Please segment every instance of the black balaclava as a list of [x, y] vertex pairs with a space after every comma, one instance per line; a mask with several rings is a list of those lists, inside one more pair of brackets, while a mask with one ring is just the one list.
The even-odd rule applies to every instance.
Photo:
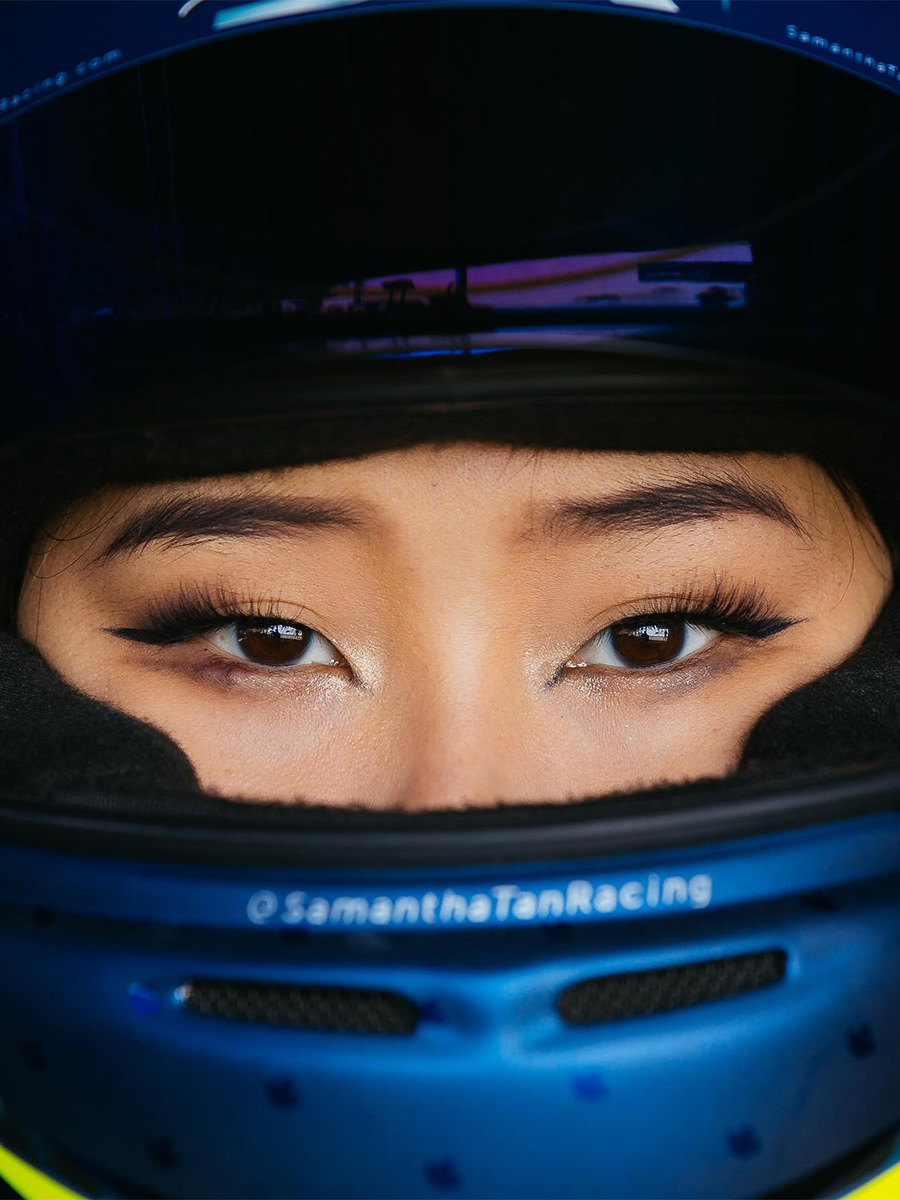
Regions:
[[[688, 355], [678, 358], [649, 349], [607, 346], [579, 352], [557, 348], [510, 349], [493, 355], [387, 359], [361, 355], [312, 359], [297, 352], [176, 379], [136, 395], [128, 405], [23, 445], [7, 458], [2, 553], [7, 599], [14, 602], [33, 533], [69, 502], [107, 483], [152, 482], [315, 462], [438, 441], [473, 440], [532, 448], [639, 451], [804, 453], [820, 462], [863, 500], [889, 545], [900, 528], [889, 472], [897, 420], [888, 404], [838, 391], [829, 394], [807, 379]], [[69, 688], [10, 627], [0, 637], [0, 763], [8, 794], [40, 803], [143, 814], [217, 814], [234, 804], [201, 794], [191, 763], [168, 735]], [[900, 601], [891, 597], [862, 647], [839, 667], [784, 699], [762, 717], [748, 739], [737, 776], [793, 778], [890, 761], [900, 753]], [[276, 806], [290, 820], [290, 806]]]

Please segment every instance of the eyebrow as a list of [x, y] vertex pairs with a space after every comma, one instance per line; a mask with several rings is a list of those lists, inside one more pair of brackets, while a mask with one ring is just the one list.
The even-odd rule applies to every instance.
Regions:
[[579, 535], [603, 532], [652, 532], [666, 527], [745, 514], [775, 521], [804, 536], [805, 531], [799, 519], [776, 492], [762, 484], [724, 479], [680, 481], [630, 489], [608, 497], [568, 501], [556, 506], [549, 514], [550, 533]]
[[151, 504], [125, 520], [110, 543], [94, 561], [100, 563], [159, 541], [168, 549], [217, 538], [263, 538], [290, 531], [330, 528], [360, 529], [366, 522], [361, 510], [344, 502], [307, 499], [280, 499], [276, 497], [233, 497], [227, 498], [177, 497]]

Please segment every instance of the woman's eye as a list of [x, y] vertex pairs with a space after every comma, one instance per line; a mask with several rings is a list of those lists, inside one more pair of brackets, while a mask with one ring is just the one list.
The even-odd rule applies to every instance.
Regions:
[[272, 620], [249, 623], [234, 623], [220, 627], [208, 636], [208, 640], [215, 646], [229, 655], [260, 666], [284, 668], [313, 664], [338, 666], [346, 663], [333, 644], [320, 634], [306, 626]]
[[689, 623], [682, 618], [672, 617], [645, 617], [620, 622], [606, 628], [589, 641], [566, 665], [571, 668], [598, 665], [635, 670], [646, 670], [665, 666], [685, 658], [699, 650], [718, 636], [717, 631], [704, 626]]

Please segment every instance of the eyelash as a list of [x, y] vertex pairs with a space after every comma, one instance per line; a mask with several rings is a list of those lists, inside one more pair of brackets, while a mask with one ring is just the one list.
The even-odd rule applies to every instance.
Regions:
[[[637, 627], [651, 618], [688, 622], [723, 634], [763, 641], [798, 623], [796, 619], [778, 616], [762, 590], [755, 585], [730, 585], [718, 577], [711, 588], [686, 587], [683, 591], [642, 601], [639, 610], [599, 629], [588, 642], [594, 641], [607, 631]], [[108, 632], [133, 642], [162, 647], [186, 643], [229, 625], [244, 629], [269, 621], [301, 629], [309, 628], [286, 618], [279, 612], [277, 600], [260, 603], [246, 600], [224, 588], [182, 587], [178, 592], [150, 603], [140, 626], [111, 628]], [[667, 669], [675, 669], [681, 664], [676, 661]]]
[[262, 604], [244, 599], [226, 589], [214, 589], [207, 586], [194, 589], [182, 587], [178, 593], [150, 602], [140, 626], [110, 628], [108, 632], [131, 641], [157, 646], [170, 646], [184, 643], [208, 634], [225, 625], [250, 626], [269, 621], [298, 628], [308, 628], [297, 621], [286, 619], [280, 612], [276, 601], [268, 601]]
[[708, 627], [721, 633], [761, 640], [773, 636], [798, 623], [797, 619], [782, 617], [776, 614], [769, 599], [758, 586], [730, 584], [717, 577], [711, 589], [686, 588], [682, 591], [640, 602], [639, 611], [610, 624], [605, 629], [636, 626], [647, 618], [690, 619], [691, 623]]

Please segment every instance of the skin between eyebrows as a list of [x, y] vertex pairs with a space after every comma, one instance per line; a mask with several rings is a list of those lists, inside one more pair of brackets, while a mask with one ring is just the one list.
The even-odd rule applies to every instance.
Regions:
[[[168, 549], [220, 537], [257, 538], [295, 532], [337, 528], [361, 532], [372, 526], [362, 506], [347, 501], [267, 496], [196, 497], [182, 496], [152, 503], [126, 519], [94, 562], [99, 565], [158, 541]], [[759, 483], [723, 479], [674, 479], [662, 484], [636, 487], [601, 498], [566, 501], [552, 505], [546, 515], [545, 528], [550, 535], [589, 536], [600, 533], [649, 532], [669, 526], [742, 514], [754, 515], [779, 522], [800, 535], [805, 532], [798, 518], [775, 491]]]

